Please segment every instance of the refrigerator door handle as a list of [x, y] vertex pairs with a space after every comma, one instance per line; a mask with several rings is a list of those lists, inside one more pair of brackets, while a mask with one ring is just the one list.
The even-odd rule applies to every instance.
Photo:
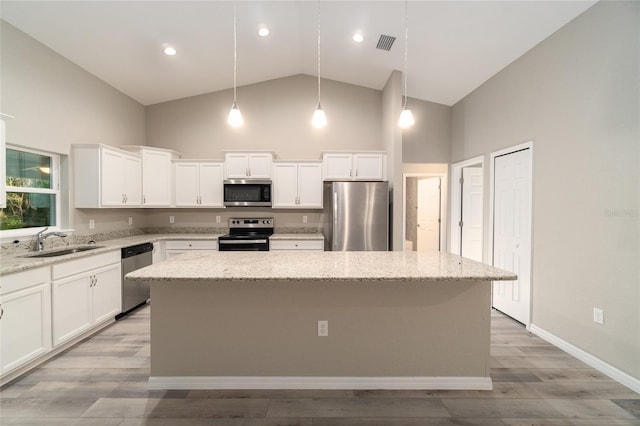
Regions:
[[340, 235], [337, 228], [338, 226], [338, 193], [335, 191], [333, 191], [333, 213], [332, 211], [333, 227], [332, 250], [337, 250], [337, 235]]

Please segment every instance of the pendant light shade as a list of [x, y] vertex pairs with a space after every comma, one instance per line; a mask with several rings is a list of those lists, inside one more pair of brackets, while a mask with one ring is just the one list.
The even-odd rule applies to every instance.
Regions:
[[415, 125], [415, 120], [412, 113], [410, 109], [403, 109], [401, 112], [398, 124], [402, 128], [406, 128], [411, 127], [414, 123]]
[[234, 85], [233, 89], [234, 93], [234, 99], [232, 107], [229, 113], [228, 120], [228, 124], [234, 127], [238, 127], [242, 126], [244, 122], [240, 111], [237, 105], [237, 98], [236, 94], [237, 90], [237, 23], [236, 8], [236, 4], [234, 1], [234, 23], [233, 21], [234, 32]]
[[235, 102], [234, 102], [232, 107], [229, 113], [228, 120], [228, 124], [232, 126], [233, 127], [238, 127], [242, 126], [244, 122], [240, 111], [237, 106]]
[[322, 128], [326, 126], [327, 122], [326, 116], [324, 111], [322, 108], [320, 103], [318, 103], [317, 107], [313, 115], [312, 122], [313, 126], [317, 128]]
[[321, 84], [320, 77], [320, 49], [321, 45], [320, 30], [320, 0], [318, 0], [317, 11], [317, 24], [318, 22], [317, 31], [317, 77], [318, 97], [318, 101], [316, 109], [314, 112], [312, 120], [312, 125], [317, 128], [322, 128], [327, 125], [327, 121], [325, 113], [321, 106], [320, 97], [320, 88]]
[[408, 51], [408, 2], [409, 1], [405, 0], [405, 50], [403, 79], [404, 81], [404, 97], [402, 109], [398, 123], [401, 128], [407, 128], [412, 126], [415, 122], [413, 115], [410, 109], [407, 109], [407, 101], [408, 97], [407, 92], [407, 73]]

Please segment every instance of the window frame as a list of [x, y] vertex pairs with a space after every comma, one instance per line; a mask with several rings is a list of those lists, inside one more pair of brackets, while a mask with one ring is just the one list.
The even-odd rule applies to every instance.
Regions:
[[[52, 188], [41, 188], [19, 187], [10, 186], [6, 185], [6, 171], [9, 165], [5, 164], [5, 173], [2, 177], [4, 185], [3, 187], [5, 194], [9, 192], [19, 192], [41, 194], [51, 194], [55, 196], [55, 224], [49, 225], [49, 231], [62, 231], [61, 224], [62, 220], [61, 216], [62, 208], [60, 182], [61, 163], [60, 154], [44, 150], [27, 147], [9, 143], [6, 143], [3, 154], [6, 162], [6, 150], [9, 149], [39, 155], [46, 156], [51, 159], [50, 178]], [[17, 237], [34, 236], [44, 228], [42, 227], [25, 228], [6, 230], [0, 230], [0, 241], [4, 242], [8, 239], [14, 239]]]

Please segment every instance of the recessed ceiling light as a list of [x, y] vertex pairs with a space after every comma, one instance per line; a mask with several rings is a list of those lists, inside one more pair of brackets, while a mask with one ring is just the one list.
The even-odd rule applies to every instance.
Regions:
[[364, 38], [365, 37], [361, 34], [363, 33], [357, 32], [359, 33], [355, 33], [352, 38], [354, 42], [359, 43], [363, 42]]
[[164, 53], [169, 56], [172, 56], [176, 55], [177, 52], [176, 49], [170, 46], [168, 46], [163, 49]]
[[258, 30], [258, 35], [262, 37], [265, 37], [269, 35], [270, 34], [270, 30], [266, 27], [265, 26], [261, 26]]

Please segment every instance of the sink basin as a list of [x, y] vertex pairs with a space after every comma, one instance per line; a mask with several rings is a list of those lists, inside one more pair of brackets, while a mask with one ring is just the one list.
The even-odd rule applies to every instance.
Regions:
[[41, 258], [54, 257], [72, 254], [96, 249], [104, 247], [105, 246], [95, 246], [82, 246], [64, 249], [52, 251], [33, 254], [22, 256], [28, 258]]

